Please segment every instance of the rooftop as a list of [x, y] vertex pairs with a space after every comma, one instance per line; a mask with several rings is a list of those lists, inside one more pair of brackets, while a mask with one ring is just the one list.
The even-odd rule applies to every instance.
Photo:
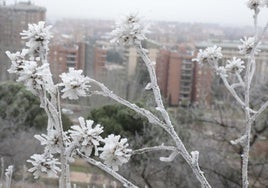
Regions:
[[[227, 48], [238, 49], [238, 46], [242, 44], [242, 42], [238, 40], [232, 41], [226, 40], [222, 40], [216, 41], [211, 40], [207, 41], [203, 41], [198, 43], [196, 43], [196, 47], [199, 48], [204, 48], [216, 45], [217, 46], [224, 48]], [[259, 48], [263, 50], [267, 50], [268, 52], [268, 43], [261, 43], [259, 47]]]
[[31, 1], [21, 1], [19, 2], [14, 4], [8, 5], [7, 5], [4, 3], [0, 5], [0, 9], [4, 9], [17, 10], [24, 10], [39, 11], [46, 11], [46, 8], [34, 5]]

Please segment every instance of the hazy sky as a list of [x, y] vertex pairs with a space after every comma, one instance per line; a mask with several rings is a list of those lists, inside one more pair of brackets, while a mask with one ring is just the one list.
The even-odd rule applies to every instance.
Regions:
[[[237, 25], [251, 25], [252, 21], [251, 16], [252, 12], [246, 6], [246, 0], [32, 0], [37, 5], [45, 6], [47, 9], [47, 18], [60, 18], [64, 17], [83, 18], [115, 19], [131, 12], [138, 12], [139, 15], [147, 19], [176, 21], [185, 22], [202, 22], [219, 23]], [[268, 18], [268, 10], [266, 7], [261, 15], [262, 19], [259, 22], [264, 23], [264, 17]], [[14, 2], [14, 0], [8, 0], [8, 2]]]

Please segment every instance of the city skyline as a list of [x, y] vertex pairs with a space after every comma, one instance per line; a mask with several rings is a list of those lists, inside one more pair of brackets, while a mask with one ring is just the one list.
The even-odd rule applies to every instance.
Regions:
[[[108, 19], [117, 20], [130, 13], [137, 13], [142, 17], [147, 20], [172, 21], [196, 23], [213, 23], [227, 25], [239, 26], [252, 25], [252, 11], [248, 9], [245, 0], [201, 0], [203, 1], [195, 0], [187, 0], [189, 1], [177, 0], [173, 1], [169, 0], [165, 1], [141, 0], [132, 1], [118, 0], [109, 1], [101, 0], [96, 1], [92, 0], [85, 1], [81, 0], [72, 1], [68, 0], [59, 0], [55, 1], [51, 0], [33, 0], [31, 1], [37, 5], [47, 7], [47, 18], [50, 20], [65, 18], [98, 19]], [[265, 24], [268, 16], [268, 9], [266, 8], [261, 11], [259, 24]], [[6, 0], [7, 4], [11, 4], [15, 2], [21, 2], [14, 0]]]

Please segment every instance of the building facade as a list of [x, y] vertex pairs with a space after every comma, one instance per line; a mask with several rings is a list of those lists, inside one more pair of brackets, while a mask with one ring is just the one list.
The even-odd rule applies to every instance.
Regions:
[[76, 69], [84, 69], [85, 58], [84, 51], [84, 47], [83, 43], [76, 43], [68, 42], [70, 43], [56, 44], [50, 46], [49, 57], [49, 61], [51, 69], [54, 79], [58, 81], [59, 77], [58, 77], [61, 73], [65, 72], [69, 69], [68, 68], [72, 67]]
[[194, 67], [195, 65], [192, 61], [193, 55], [187, 51], [171, 51], [162, 49], [159, 53], [156, 63], [156, 73], [158, 82], [162, 95], [170, 106], [187, 105], [194, 102], [194, 93], [193, 86], [195, 83]]

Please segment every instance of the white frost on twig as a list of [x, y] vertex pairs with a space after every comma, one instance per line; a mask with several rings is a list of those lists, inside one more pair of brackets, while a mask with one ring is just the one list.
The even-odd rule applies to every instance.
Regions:
[[179, 153], [177, 151], [173, 151], [169, 156], [170, 157], [160, 157], [159, 160], [163, 162], [172, 162], [176, 157]]
[[235, 140], [232, 140], [229, 142], [233, 145], [235, 145], [239, 144], [244, 145], [246, 140], [246, 135], [244, 135], [239, 138]]
[[192, 164], [198, 164], [199, 156], [199, 152], [197, 151], [193, 151], [191, 152], [192, 158]]

